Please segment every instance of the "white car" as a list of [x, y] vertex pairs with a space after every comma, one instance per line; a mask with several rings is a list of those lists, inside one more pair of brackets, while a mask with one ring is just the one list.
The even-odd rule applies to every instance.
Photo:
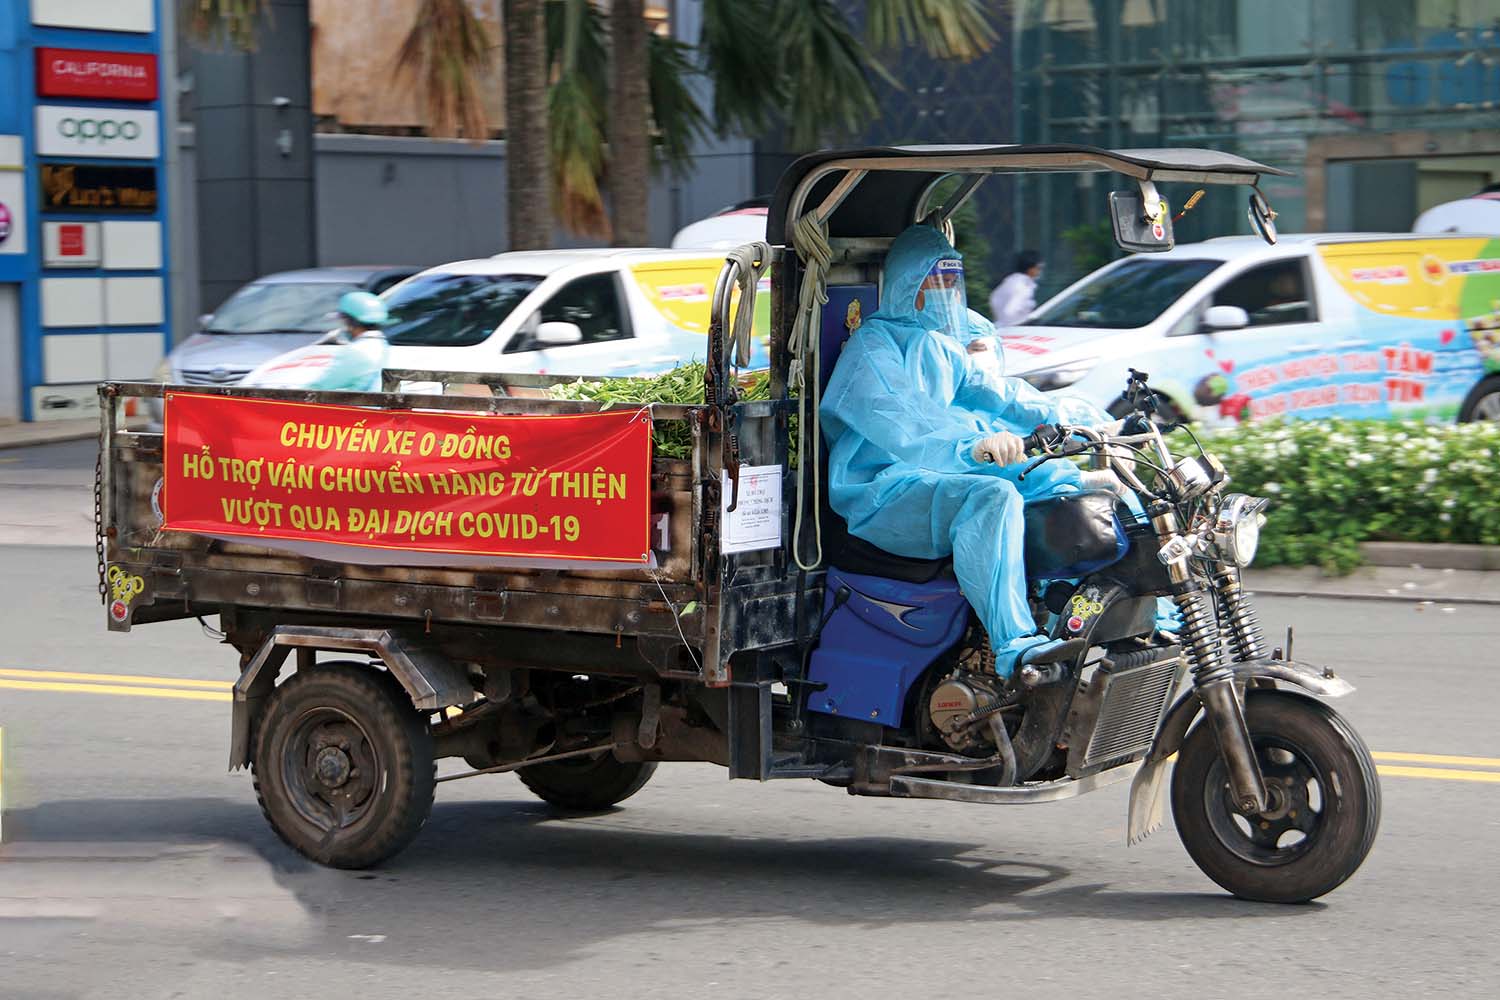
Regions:
[[1453, 420], [1500, 419], [1500, 243], [1485, 235], [1322, 234], [1286, 236], [1270, 247], [1257, 237], [1233, 237], [1177, 246], [1169, 252], [1128, 256], [1086, 276], [1036, 309], [1022, 324], [1002, 329], [1006, 370], [1045, 391], [1061, 391], [1118, 411], [1129, 368], [1149, 372], [1151, 384], [1174, 414], [1212, 425], [1271, 417], [1360, 417]]
[[[655, 374], [706, 357], [711, 297], [724, 258], [711, 252], [627, 249], [589, 249], [502, 253], [490, 258], [451, 263], [425, 270], [396, 285], [382, 296], [395, 321], [385, 331], [390, 345], [387, 368], [461, 372], [607, 376]], [[768, 365], [769, 296], [757, 296], [756, 344], [750, 367]]]

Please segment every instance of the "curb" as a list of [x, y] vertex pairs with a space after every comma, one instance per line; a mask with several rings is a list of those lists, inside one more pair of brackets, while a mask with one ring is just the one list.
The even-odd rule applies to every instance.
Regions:
[[82, 420], [55, 421], [56, 427], [50, 422], [18, 423], [0, 427], [0, 450], [48, 445], [99, 437], [99, 422], [97, 418], [87, 418]]
[[1500, 598], [1473, 596], [1449, 596], [1434, 597], [1413, 593], [1396, 595], [1363, 591], [1311, 591], [1283, 586], [1263, 586], [1251, 584], [1245, 588], [1253, 596], [1292, 597], [1300, 598], [1394, 602], [1416, 605], [1500, 605]]
[[1465, 570], [1486, 572], [1500, 571], [1500, 546], [1441, 543], [1370, 542], [1359, 544], [1359, 550], [1367, 565], [1375, 566]]

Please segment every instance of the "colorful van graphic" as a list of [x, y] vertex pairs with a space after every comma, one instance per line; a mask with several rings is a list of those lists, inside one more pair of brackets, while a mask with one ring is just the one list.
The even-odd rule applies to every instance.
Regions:
[[1500, 237], [1313, 235], [1285, 237], [1274, 247], [1247, 236], [1179, 246], [1167, 254], [1131, 256], [1098, 270], [1045, 303], [1022, 325], [1003, 330], [1008, 370], [1045, 390], [1066, 390], [1107, 406], [1116, 404], [1128, 367], [1144, 370], [1181, 415], [1210, 424], [1269, 418], [1364, 417], [1449, 420], [1500, 419]]

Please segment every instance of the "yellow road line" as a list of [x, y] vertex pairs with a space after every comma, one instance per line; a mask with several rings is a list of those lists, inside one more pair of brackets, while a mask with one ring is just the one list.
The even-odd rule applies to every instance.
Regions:
[[132, 685], [224, 690], [232, 687], [232, 682], [228, 681], [112, 674], [0, 668], [0, 679], [47, 681], [85, 681]]
[[[84, 693], [222, 702], [232, 700], [231, 682], [127, 675], [0, 668], [0, 689], [69, 693]], [[1491, 771], [1382, 763], [1376, 768], [1381, 776], [1489, 783], [1500, 783], [1500, 770]], [[1448, 764], [1463, 767], [1500, 769], [1500, 758], [1457, 755], [1443, 755], [1376, 751], [1371, 754], [1377, 761], [1402, 762], [1412, 764]]]
[[77, 682], [53, 683], [36, 681], [0, 679], [0, 689], [58, 692], [74, 692], [207, 701], [232, 701], [232, 693], [227, 690], [217, 691], [178, 689]]
[[1477, 771], [1423, 767], [1412, 767], [1393, 765], [1378, 765], [1377, 770], [1381, 776], [1423, 778], [1427, 779], [1495, 783], [1500, 783], [1500, 772]]
[[1438, 755], [1398, 752], [1382, 752], [1376, 751], [1371, 753], [1374, 760], [1405, 763], [1445, 764], [1486, 768], [1500, 768], [1500, 758], [1453, 755]]

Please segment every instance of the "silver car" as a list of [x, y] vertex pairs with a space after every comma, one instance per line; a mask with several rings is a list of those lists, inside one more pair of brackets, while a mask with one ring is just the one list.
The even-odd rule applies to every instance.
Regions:
[[414, 266], [338, 266], [282, 272], [264, 276], [240, 288], [213, 313], [199, 317], [198, 331], [171, 350], [157, 375], [164, 381], [182, 385], [227, 385], [236, 383], [267, 359], [309, 344], [338, 324], [333, 317], [339, 298], [348, 291], [363, 290], [378, 294], [421, 269]]

